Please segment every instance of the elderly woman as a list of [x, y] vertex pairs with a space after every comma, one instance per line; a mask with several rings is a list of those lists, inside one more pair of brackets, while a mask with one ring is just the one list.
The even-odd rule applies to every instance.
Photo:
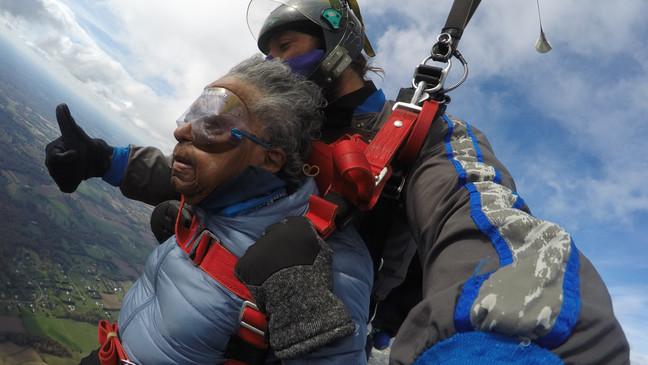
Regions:
[[[236, 66], [222, 78], [209, 85], [179, 120], [174, 135], [178, 142], [173, 152], [172, 183], [196, 213], [190, 228], [178, 225], [177, 235], [157, 247], [147, 260], [143, 274], [125, 296], [117, 327], [103, 322], [104, 340], [99, 356], [105, 365], [115, 353], [122, 363], [151, 364], [244, 364], [277, 362], [273, 352], [284, 351], [285, 364], [366, 364], [364, 349], [372, 275], [372, 263], [368, 252], [355, 230], [350, 228], [334, 233], [326, 243], [320, 239], [317, 252], [312, 252], [312, 246], [305, 246], [305, 252], [282, 252], [282, 246], [276, 247], [277, 255], [295, 256], [303, 258], [302, 266], [268, 274], [291, 279], [292, 285], [277, 285], [274, 293], [272, 288], [251, 288], [260, 310], [273, 305], [275, 296], [289, 296], [295, 306], [313, 300], [320, 300], [321, 309], [333, 317], [321, 322], [306, 312], [293, 322], [275, 323], [270, 319], [270, 331], [279, 331], [281, 341], [270, 343], [270, 349], [264, 342], [266, 327], [247, 289], [233, 274], [236, 261], [255, 241], [262, 240], [264, 230], [281, 230], [287, 216], [301, 216], [308, 210], [308, 197], [318, 192], [315, 183], [302, 172], [310, 141], [322, 118], [318, 111], [324, 102], [317, 87], [292, 73], [288, 67], [278, 62], [253, 57]], [[308, 285], [330, 288], [330, 295], [324, 299], [301, 295], [300, 289]], [[305, 352], [293, 347], [297, 336], [297, 342], [310, 341], [318, 346], [314, 351]], [[307, 223], [302, 229], [312, 229]]]

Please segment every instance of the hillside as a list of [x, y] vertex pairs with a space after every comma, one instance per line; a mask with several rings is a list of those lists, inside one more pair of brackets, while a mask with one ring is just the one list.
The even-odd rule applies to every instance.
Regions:
[[[76, 364], [81, 356], [96, 347], [96, 321], [102, 318], [115, 319], [123, 294], [137, 277], [147, 255], [155, 244], [148, 223], [151, 208], [123, 198], [117, 189], [95, 179], [83, 183], [77, 192], [69, 195], [61, 193], [50, 178], [44, 165], [45, 144], [59, 135], [53, 107], [62, 100], [78, 105], [83, 105], [45, 73], [0, 42], [3, 57], [0, 61], [0, 195], [0, 315], [0, 364], [16, 363], [15, 356], [52, 364]], [[101, 116], [92, 114], [92, 107], [82, 108], [83, 120], [103, 121]], [[93, 131], [107, 129], [91, 125]], [[112, 134], [105, 138], [120, 139]]]

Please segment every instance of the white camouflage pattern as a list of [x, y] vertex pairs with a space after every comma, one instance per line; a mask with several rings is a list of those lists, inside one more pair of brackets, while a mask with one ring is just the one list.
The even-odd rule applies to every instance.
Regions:
[[563, 286], [564, 276], [571, 250], [571, 237], [559, 225], [538, 219], [521, 210], [512, 208], [519, 197], [508, 188], [494, 182], [496, 174], [494, 167], [480, 162], [465, 122], [453, 119], [454, 128], [450, 143], [454, 158], [467, 173], [466, 182], [472, 183], [481, 196], [481, 209], [488, 221], [505, 241], [512, 255], [513, 263], [500, 268], [489, 277], [480, 288], [478, 296], [471, 309], [471, 323], [475, 329], [484, 330], [513, 335], [523, 334], [533, 340], [546, 334], [550, 331], [560, 313], [563, 297]]

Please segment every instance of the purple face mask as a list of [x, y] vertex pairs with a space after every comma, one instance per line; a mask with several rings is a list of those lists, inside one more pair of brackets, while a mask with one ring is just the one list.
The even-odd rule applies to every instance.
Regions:
[[[291, 68], [294, 73], [299, 74], [306, 77], [310, 77], [317, 67], [321, 62], [325, 55], [325, 51], [321, 49], [316, 49], [305, 54], [286, 60], [285, 63]], [[265, 58], [268, 60], [272, 60], [273, 58], [270, 54]]]

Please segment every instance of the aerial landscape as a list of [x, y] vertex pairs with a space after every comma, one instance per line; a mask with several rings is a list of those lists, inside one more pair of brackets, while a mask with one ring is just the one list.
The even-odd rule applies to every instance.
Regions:
[[[37, 66], [0, 39], [0, 129], [0, 223], [0, 297], [0, 364], [23, 363], [76, 364], [83, 355], [98, 347], [96, 336], [98, 320], [116, 318], [123, 295], [137, 277], [146, 256], [156, 243], [148, 228], [150, 209], [122, 198], [117, 189], [99, 181], [92, 181], [82, 184], [76, 194], [62, 194], [48, 175], [44, 162], [45, 145], [60, 134], [54, 115], [54, 104], [64, 101], [81, 105], [71, 93], [64, 91]], [[89, 108], [80, 108], [85, 120], [100, 120]]]
[[[121, 0], [0, 0], [0, 365], [73, 365], [98, 347], [97, 320], [117, 321], [124, 296], [136, 281], [150, 252], [159, 246], [150, 229], [151, 206], [124, 198], [120, 190], [95, 177], [81, 183], [74, 194], [61, 193], [44, 164], [46, 145], [61, 135], [54, 112], [58, 104], [66, 103], [77, 123], [90, 137], [103, 139], [111, 146], [155, 146], [168, 154], [178, 142], [173, 134], [178, 116], [215, 80], [240, 61], [259, 52], [259, 38], [253, 29], [267, 18], [250, 19], [248, 1], [216, 2], [209, 0], [156, 2]], [[498, 0], [481, 3], [461, 41], [461, 51], [469, 65], [466, 82], [451, 93], [447, 113], [462, 120], [487, 135], [493, 152], [514, 178], [518, 202], [525, 202], [534, 217], [555, 223], [569, 233], [576, 248], [591, 261], [607, 289], [614, 312], [629, 344], [631, 365], [648, 365], [648, 224], [648, 160], [645, 149], [648, 132], [648, 21], [648, 0], [582, 3], [548, 0], [525, 2]], [[377, 52], [368, 65], [382, 71], [365, 76], [393, 100], [401, 87], [410, 87], [414, 68], [429, 54], [454, 0], [431, 3], [424, 1], [358, 0], [364, 17], [367, 35]], [[387, 365], [391, 349], [373, 350], [368, 365]], [[455, 62], [447, 81], [453, 83], [463, 77], [461, 63]], [[554, 47], [549, 53], [538, 53], [538, 33]], [[605, 295], [592, 306], [609, 305]], [[251, 0], [273, 4], [280, 0]]]

